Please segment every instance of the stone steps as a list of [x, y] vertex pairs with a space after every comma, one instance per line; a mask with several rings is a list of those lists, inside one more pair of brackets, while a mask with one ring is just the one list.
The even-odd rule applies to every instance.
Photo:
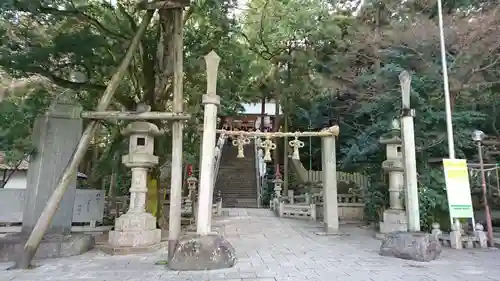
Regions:
[[214, 188], [221, 193], [223, 200], [223, 207], [228, 208], [253, 208], [257, 207], [257, 190], [256, 183], [254, 151], [253, 144], [246, 145], [244, 150], [245, 158], [237, 158], [237, 148], [234, 147], [228, 144], [224, 148], [218, 174], [217, 180]]

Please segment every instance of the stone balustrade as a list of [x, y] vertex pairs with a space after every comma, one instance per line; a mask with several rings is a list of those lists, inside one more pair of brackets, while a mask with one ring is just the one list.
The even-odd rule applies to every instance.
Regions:
[[453, 227], [453, 230], [449, 233], [444, 233], [441, 231], [439, 223], [433, 223], [432, 228], [431, 235], [438, 240], [439, 240], [442, 245], [458, 249], [467, 248], [465, 249], [478, 248], [488, 248], [487, 241], [487, 237], [486, 233], [482, 224], [476, 223], [474, 232], [470, 234], [466, 234], [461, 227]]
[[[308, 193], [296, 195], [293, 190], [289, 190], [287, 196], [276, 197], [271, 200], [271, 209], [275, 211], [276, 215], [281, 217], [306, 218], [315, 220], [323, 218], [323, 195], [321, 192], [310, 195]], [[345, 222], [358, 222], [363, 220], [364, 216], [364, 203], [362, 197], [354, 194], [338, 194], [337, 196], [339, 219]]]

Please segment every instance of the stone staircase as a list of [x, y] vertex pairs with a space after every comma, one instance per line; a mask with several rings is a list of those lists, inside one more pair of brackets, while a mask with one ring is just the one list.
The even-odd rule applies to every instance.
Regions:
[[233, 146], [229, 139], [223, 149], [219, 170], [215, 186], [215, 195], [219, 190], [223, 198], [222, 203], [224, 208], [257, 208], [257, 190], [256, 179], [255, 156], [254, 146], [253, 142], [244, 146], [244, 150], [245, 158], [237, 158], [237, 147]]

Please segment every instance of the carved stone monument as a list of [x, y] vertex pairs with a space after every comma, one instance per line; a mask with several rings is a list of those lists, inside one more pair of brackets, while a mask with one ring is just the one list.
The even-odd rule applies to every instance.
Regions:
[[[70, 160], [82, 134], [81, 107], [73, 102], [60, 99], [57, 103], [53, 104], [43, 116], [39, 116], [35, 122], [32, 137], [33, 143], [36, 149], [36, 153], [30, 157], [27, 178], [27, 186], [24, 195], [25, 206], [23, 213], [22, 232], [0, 238], [0, 261], [11, 261], [17, 259], [22, 252], [26, 241], [54, 190], [58, 180]], [[76, 189], [76, 170], [73, 178], [53, 219], [35, 255], [35, 259], [63, 257], [81, 254], [93, 248], [95, 243], [93, 236], [82, 234], [72, 234], [71, 229]]]
[[380, 233], [385, 234], [393, 232], [407, 231], [408, 228], [406, 212], [403, 206], [402, 198], [404, 198], [404, 173], [402, 149], [402, 141], [399, 135], [399, 121], [394, 119], [392, 126], [391, 132], [380, 138], [380, 143], [386, 145], [386, 151], [387, 159], [382, 164], [383, 170], [389, 173], [389, 178], [390, 208], [383, 213], [383, 220], [380, 224]]
[[129, 248], [142, 249], [157, 245], [161, 242], [161, 230], [156, 228], [156, 218], [146, 211], [147, 175], [148, 169], [158, 164], [158, 157], [153, 155], [154, 149], [154, 136], [162, 134], [156, 125], [148, 122], [132, 122], [122, 133], [127, 136], [130, 136], [129, 150], [129, 154], [123, 156], [122, 161], [127, 167], [131, 168], [132, 172], [129, 210], [115, 221], [115, 229], [109, 232], [109, 246], [116, 248]]

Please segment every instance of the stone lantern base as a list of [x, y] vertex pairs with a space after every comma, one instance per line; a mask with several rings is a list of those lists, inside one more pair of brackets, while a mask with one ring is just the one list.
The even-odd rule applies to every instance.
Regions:
[[115, 230], [109, 232], [109, 245], [113, 247], [129, 247], [140, 248], [152, 246], [160, 243], [161, 239], [161, 230], [156, 228], [156, 218], [147, 212], [139, 213], [128, 212], [117, 219], [115, 223]]
[[408, 231], [408, 226], [406, 214], [404, 210], [389, 209], [389, 210], [384, 211], [383, 216], [383, 222], [380, 222], [380, 233], [384, 234], [396, 232], [404, 232]]

